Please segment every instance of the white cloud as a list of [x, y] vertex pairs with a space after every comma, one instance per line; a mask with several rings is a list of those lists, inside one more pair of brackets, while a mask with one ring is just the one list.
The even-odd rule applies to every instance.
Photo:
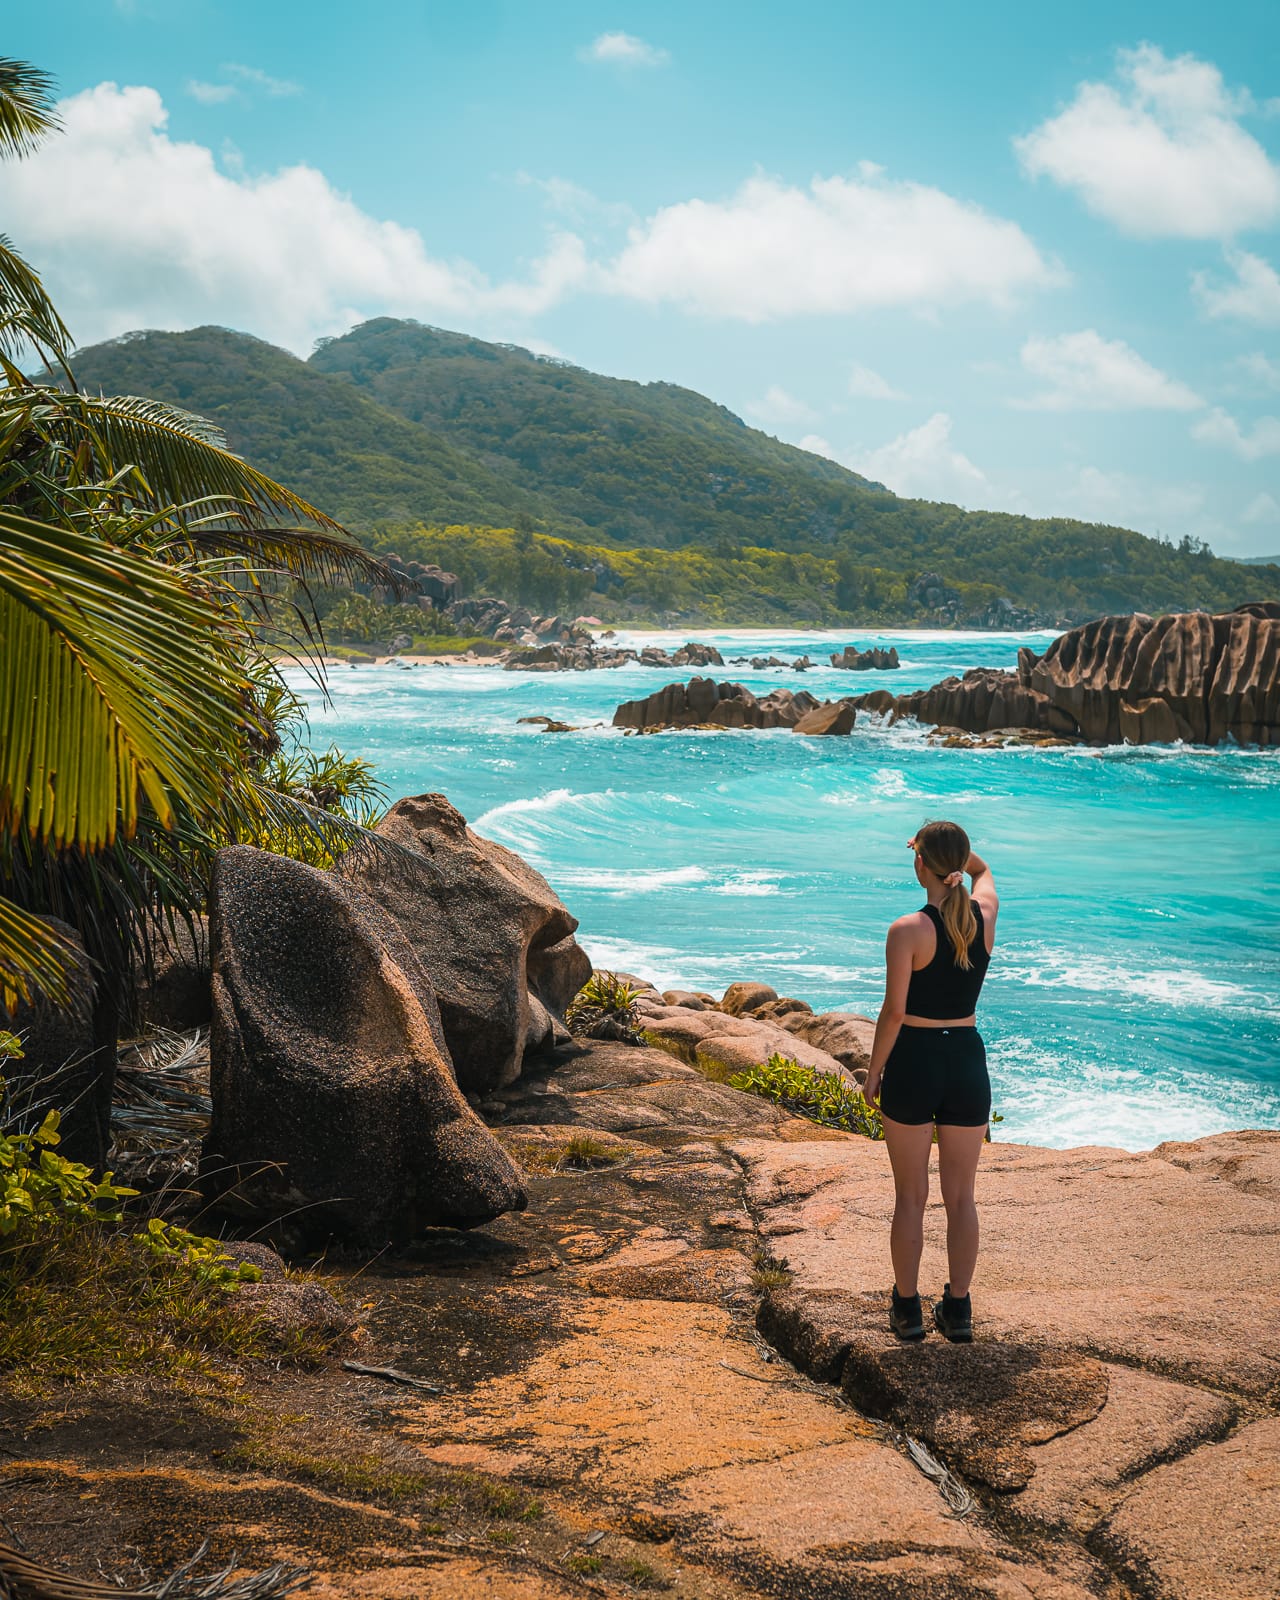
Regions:
[[1206, 490], [1199, 483], [1151, 482], [1120, 471], [1105, 471], [1093, 466], [1085, 466], [1078, 471], [1065, 496], [1066, 513], [1081, 520], [1148, 529], [1172, 529], [1179, 532], [1188, 531], [1190, 519], [1197, 519], [1206, 505]]
[[1280, 454], [1280, 417], [1262, 416], [1255, 421], [1251, 429], [1242, 427], [1238, 420], [1221, 408], [1214, 408], [1209, 414], [1194, 424], [1191, 431], [1194, 438], [1200, 442], [1229, 449], [1242, 460], [1255, 461], [1271, 455]]
[[1193, 410], [1204, 403], [1188, 386], [1171, 378], [1144, 360], [1123, 340], [1105, 340], [1093, 328], [1051, 338], [1029, 337], [1021, 348], [1021, 359], [1024, 369], [1049, 386], [1029, 399], [1015, 402], [1021, 409], [1126, 411], [1143, 409]]
[[635, 213], [628, 204], [605, 201], [583, 186], [569, 180], [557, 177], [539, 178], [524, 171], [516, 173], [516, 180], [519, 184], [537, 189], [543, 196], [547, 210], [579, 224], [593, 224], [620, 225], [634, 220]]
[[990, 506], [1011, 498], [993, 485], [985, 473], [951, 443], [952, 420], [946, 413], [937, 413], [920, 426], [901, 435], [877, 449], [854, 454], [846, 464], [864, 476], [881, 483], [900, 496], [955, 502], [963, 506]]
[[186, 82], [186, 93], [202, 104], [209, 105], [219, 104], [236, 97], [238, 92], [233, 84], [218, 84], [192, 79]]
[[1226, 257], [1235, 274], [1235, 281], [1215, 286], [1207, 273], [1197, 272], [1192, 275], [1193, 292], [1207, 315], [1214, 318], [1231, 317], [1265, 326], [1280, 326], [1280, 274], [1259, 256], [1241, 251], [1229, 251]]
[[301, 93], [301, 86], [293, 81], [273, 77], [261, 69], [237, 63], [226, 63], [222, 69], [225, 73], [250, 87], [259, 89], [273, 97], [292, 96]]
[[648, 303], [673, 302], [695, 312], [756, 322], [789, 315], [845, 313], [895, 306], [924, 307], [978, 301], [1005, 306], [1022, 291], [1064, 281], [1061, 269], [1047, 262], [1020, 227], [936, 189], [914, 183], [815, 177], [807, 191], [758, 174], [726, 201], [690, 200], [670, 205], [630, 232], [629, 242], [610, 269], [610, 284], [616, 291]]
[[1241, 521], [1248, 525], [1270, 525], [1280, 523], [1280, 504], [1270, 493], [1260, 492], [1251, 501], [1242, 514]]
[[848, 387], [849, 393], [856, 397], [888, 401], [901, 401], [909, 398], [906, 394], [894, 388], [880, 374], [869, 368], [855, 363], [850, 372]]
[[1256, 383], [1267, 389], [1280, 390], [1280, 363], [1261, 352], [1253, 352], [1238, 358], [1235, 364]]
[[275, 78], [258, 68], [236, 63], [225, 63], [220, 71], [237, 81], [216, 83], [189, 78], [185, 86], [187, 94], [202, 104], [213, 105], [240, 98], [242, 93], [257, 90], [271, 97], [291, 96], [301, 93], [301, 86], [289, 80]]
[[654, 67], [666, 64], [670, 60], [669, 51], [654, 46], [639, 37], [623, 32], [604, 32], [580, 52], [581, 59], [630, 67]]
[[763, 399], [749, 404], [745, 408], [749, 415], [761, 421], [782, 426], [815, 420], [817, 414], [809, 405], [793, 396], [782, 387], [775, 385], [769, 387]]
[[470, 263], [433, 257], [416, 230], [369, 216], [314, 168], [302, 164], [256, 177], [220, 170], [209, 148], [169, 138], [165, 107], [155, 89], [103, 83], [60, 104], [65, 131], [26, 160], [0, 166], [0, 202], [8, 229], [41, 270], [47, 286], [82, 343], [142, 327], [183, 328], [210, 321], [238, 327], [304, 352], [318, 336], [340, 332], [362, 319], [379, 314], [458, 319], [501, 337], [511, 337], [512, 326], [556, 303], [590, 274], [581, 241], [569, 233], [556, 236], [524, 282], [492, 283]]
[[1045, 176], [1078, 193], [1089, 210], [1130, 234], [1149, 237], [1226, 238], [1245, 228], [1265, 226], [1280, 216], [1280, 171], [1238, 120], [1248, 98], [1229, 92], [1217, 67], [1187, 54], [1171, 59], [1150, 43], [1117, 53], [1117, 84], [1082, 83], [1068, 108], [1013, 143], [1028, 176]]
[[827, 458], [833, 461], [838, 461], [838, 457], [833, 446], [822, 436], [814, 434], [807, 434], [799, 440], [798, 448]]

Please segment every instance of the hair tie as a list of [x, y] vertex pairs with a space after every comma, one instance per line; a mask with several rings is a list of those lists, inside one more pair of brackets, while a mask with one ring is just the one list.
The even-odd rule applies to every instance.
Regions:
[[945, 876], [944, 882], [948, 888], [953, 888], [962, 884], [963, 880], [963, 873], [960, 871], [954, 871]]

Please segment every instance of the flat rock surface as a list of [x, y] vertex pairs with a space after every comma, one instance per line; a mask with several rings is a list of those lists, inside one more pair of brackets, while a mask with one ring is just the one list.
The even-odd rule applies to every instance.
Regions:
[[[898, 1346], [885, 1329], [891, 1184], [884, 1146], [819, 1128], [707, 1078], [664, 1051], [612, 1042], [563, 1052], [483, 1103], [493, 1132], [528, 1184], [529, 1208], [470, 1231], [430, 1230], [392, 1256], [327, 1264], [321, 1280], [358, 1319], [357, 1359], [422, 1378], [437, 1394], [330, 1367], [310, 1371], [246, 1364], [226, 1405], [161, 1389], [70, 1389], [53, 1404], [9, 1394], [0, 1413], [0, 1503], [31, 1558], [92, 1578], [166, 1574], [207, 1536], [222, 1561], [237, 1547], [248, 1568], [288, 1559], [311, 1567], [313, 1595], [358, 1600], [549, 1600], [655, 1592], [695, 1600], [1273, 1600], [1278, 1557], [1277, 1136], [1237, 1134], [1135, 1156], [1112, 1150], [1043, 1151], [997, 1144], [984, 1157], [979, 1193], [985, 1230], [974, 1346]], [[907, 1434], [927, 1447], [974, 1498], [959, 1518], [905, 1447]], [[927, 1216], [926, 1284], [942, 1286], [942, 1215]]]
[[[1274, 1405], [1280, 1404], [1280, 1205], [1271, 1186], [1280, 1163], [1280, 1135], [1229, 1135], [1137, 1155], [1103, 1147], [1056, 1151], [996, 1142], [983, 1156], [976, 1189], [985, 1232], [973, 1302], [979, 1331], [1018, 1340], [1031, 1336]], [[888, 1292], [887, 1232], [893, 1200], [884, 1146], [853, 1140], [816, 1149], [773, 1142], [733, 1146], [749, 1171], [749, 1198], [761, 1225], [804, 1289], [865, 1288]], [[935, 1171], [922, 1272], [923, 1285], [939, 1293], [946, 1276], [943, 1215]], [[1246, 1188], [1220, 1174], [1223, 1161], [1248, 1172]]]
[[1270, 1417], [1246, 1427], [1227, 1440], [1149, 1473], [1103, 1527], [1101, 1545], [1137, 1587], [1178, 1600], [1269, 1600], [1280, 1591], [1280, 1418]]

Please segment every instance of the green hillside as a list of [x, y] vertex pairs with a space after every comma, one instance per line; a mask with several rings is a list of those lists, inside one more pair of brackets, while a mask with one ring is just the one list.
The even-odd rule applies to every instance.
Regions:
[[[1187, 540], [1177, 547], [1132, 531], [1060, 518], [1035, 519], [903, 499], [831, 462], [753, 430], [722, 406], [675, 385], [612, 379], [521, 350], [402, 321], [378, 318], [320, 346], [308, 363], [251, 337], [214, 328], [133, 335], [81, 352], [75, 370], [86, 385], [171, 400], [222, 423], [235, 449], [387, 548], [389, 529], [523, 529], [525, 555], [516, 561], [510, 543], [488, 541], [456, 566], [479, 585], [507, 574], [506, 598], [529, 602], [558, 588], [551, 566], [564, 566], [564, 597], [580, 595], [588, 571], [601, 581], [582, 601], [605, 615], [626, 591], [628, 615], [643, 609], [642, 580], [650, 586], [652, 609], [730, 621], [822, 618], [897, 621], [933, 619], [910, 587], [920, 573], [935, 572], [957, 596], [948, 614], [961, 620], [992, 620], [991, 604], [1002, 596], [1043, 618], [1079, 620], [1107, 612], [1227, 607], [1280, 592], [1280, 568], [1225, 561]], [[647, 552], [642, 563], [608, 561], [608, 551]], [[465, 556], [465, 533], [432, 544]], [[816, 559], [787, 565], [762, 558], [769, 553]]]
[[72, 366], [81, 386], [108, 393], [144, 395], [179, 405], [219, 423], [235, 451], [355, 529], [378, 522], [444, 524], [463, 522], [503, 525], [530, 518], [572, 531], [572, 525], [539, 498], [439, 436], [387, 411], [351, 382], [324, 374], [283, 350], [252, 337], [213, 326], [183, 332], [141, 332], [79, 351]]
[[983, 585], [1040, 614], [1082, 618], [1112, 611], [1224, 607], [1280, 587], [1280, 572], [1251, 573], [1189, 545], [1173, 547], [1131, 531], [1059, 518], [1036, 519], [901, 498], [836, 464], [749, 427], [725, 408], [675, 385], [614, 379], [508, 347], [406, 321], [373, 319], [319, 347], [308, 364], [350, 378], [383, 405], [507, 469], [523, 487], [550, 497], [606, 541], [630, 546], [707, 547], [724, 557], [745, 547], [812, 553], [839, 560], [841, 610], [885, 614], [886, 572], [903, 580], [932, 569], [954, 586]]

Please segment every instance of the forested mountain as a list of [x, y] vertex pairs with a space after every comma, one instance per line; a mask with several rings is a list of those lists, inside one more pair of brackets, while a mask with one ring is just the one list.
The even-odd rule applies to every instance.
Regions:
[[[1059, 518], [1035, 519], [901, 498], [841, 467], [749, 427], [725, 408], [675, 385], [612, 379], [525, 351], [403, 321], [379, 318], [320, 345], [308, 363], [245, 335], [219, 329], [137, 334], [83, 351], [74, 364], [80, 382], [112, 392], [149, 394], [211, 417], [225, 427], [233, 447], [384, 546], [396, 528], [515, 528], [538, 542], [540, 567], [561, 561], [568, 572], [600, 569], [602, 603], [627, 588], [642, 609], [636, 580], [613, 581], [608, 550], [646, 550], [655, 608], [715, 612], [718, 620], [777, 620], [780, 613], [890, 621], [938, 612], [917, 594], [919, 574], [939, 574], [952, 618], [983, 619], [1000, 595], [1043, 617], [1079, 619], [1110, 611], [1224, 608], [1280, 590], [1280, 569], [1221, 560], [1188, 540], [1176, 547], [1131, 531]], [[717, 564], [781, 583], [785, 594], [737, 581], [706, 591]], [[815, 564], [752, 559], [753, 550], [819, 558]], [[493, 569], [488, 558], [472, 562], [478, 583]], [[465, 550], [465, 533], [433, 545]], [[514, 547], [488, 539], [487, 552]], [[822, 593], [807, 591], [822, 573]]]
[[556, 514], [555, 507], [518, 486], [507, 474], [493, 472], [471, 453], [453, 447], [440, 433], [424, 429], [384, 408], [351, 382], [324, 374], [286, 351], [250, 336], [214, 326], [181, 333], [141, 332], [77, 352], [72, 364], [78, 382], [89, 391], [148, 396], [174, 403], [216, 422], [226, 432], [231, 448], [355, 529], [381, 522], [438, 525], [473, 523], [504, 526], [529, 518], [572, 532], [572, 520]]

